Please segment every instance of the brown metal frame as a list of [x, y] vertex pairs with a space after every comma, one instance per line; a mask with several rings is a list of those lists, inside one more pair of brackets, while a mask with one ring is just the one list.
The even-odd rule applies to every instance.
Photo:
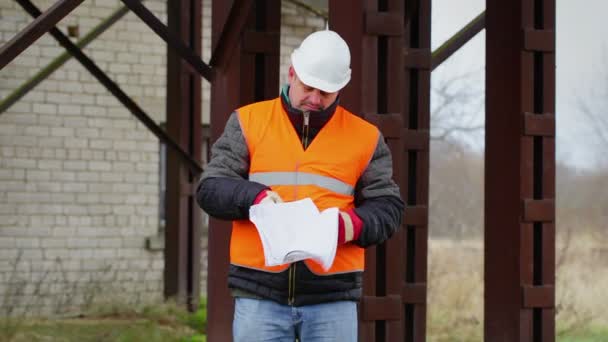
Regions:
[[487, 8], [486, 110], [485, 265], [485, 341], [555, 341], [555, 335], [555, 80], [555, 0], [518, 0], [514, 1], [488, 1]]
[[[174, 297], [178, 302], [185, 303], [190, 310], [196, 310], [200, 296], [200, 258], [202, 218], [194, 195], [199, 173], [190, 171], [187, 166], [179, 162], [179, 157], [174, 150], [168, 150], [166, 162], [167, 177], [166, 190], [166, 212], [164, 286], [165, 298]], [[167, 48], [167, 130], [170, 135], [176, 137], [180, 146], [199, 163], [202, 157], [201, 112], [201, 79], [198, 74], [201, 70], [193, 70], [177, 52], [188, 57], [192, 61], [200, 61], [201, 49], [202, 27], [201, 23], [202, 15], [201, 1], [174, 0], [167, 3], [168, 33], [181, 39], [173, 43], [180, 45], [180, 49]], [[139, 17], [147, 15], [138, 1], [124, 0], [125, 4], [133, 9], [137, 9]], [[153, 21], [145, 21], [150, 25]]]
[[[555, 341], [555, 0], [488, 1], [488, 8], [435, 53], [430, 52], [430, 0], [357, 0], [346, 6], [340, 1], [330, 0], [330, 23], [349, 43], [352, 53], [353, 79], [340, 96], [344, 105], [379, 126], [394, 156], [394, 176], [407, 203], [403, 229], [385, 244], [367, 250], [363, 300], [360, 307], [361, 339], [367, 341], [424, 341], [426, 333], [426, 263], [428, 230], [429, 96], [431, 71], [487, 25], [485, 264], [485, 341]], [[0, 49], [0, 70], [43, 34], [48, 31], [145, 125], [173, 150], [173, 170], [168, 182], [174, 190], [168, 202], [178, 203], [171, 209], [175, 224], [169, 225], [164, 294], [178, 297], [194, 308], [198, 295], [198, 245], [200, 224], [192, 196], [196, 177], [200, 172], [200, 90], [200, 75], [212, 82], [212, 137], [217, 139], [230, 112], [240, 105], [276, 96], [278, 87], [280, 0], [241, 0], [215, 2], [213, 8], [213, 52], [209, 66], [200, 60], [200, 1], [171, 1], [168, 29], [137, 0], [122, 1], [169, 44], [168, 97], [169, 120], [168, 131], [179, 139], [177, 143], [147, 116], [134, 102], [63, 34], [53, 26], [83, 1], [60, 0], [42, 14], [27, 0], [17, 0], [36, 19]], [[215, 341], [230, 341], [231, 301], [226, 285], [230, 224], [212, 219], [209, 237], [209, 275], [215, 279], [208, 284], [208, 338]]]
[[[221, 134], [229, 115], [239, 106], [256, 101], [277, 97], [279, 86], [280, 19], [280, 0], [257, 0], [250, 3], [235, 0], [232, 7], [249, 5], [252, 9], [247, 16], [236, 16], [228, 12], [232, 1], [218, 1], [213, 3], [212, 14], [212, 45], [215, 51], [221, 51], [222, 44], [232, 45], [236, 47], [234, 53], [223, 55], [224, 61], [219, 65], [225, 65], [221, 73], [217, 74], [211, 89], [211, 120], [212, 140], [215, 141]], [[231, 227], [229, 222], [210, 218], [208, 253], [208, 275], [214, 279], [207, 284], [207, 308], [208, 312], [207, 337], [209, 341], [231, 341], [231, 331], [233, 312], [233, 302], [227, 287], [227, 276], [229, 265], [229, 246]], [[240, 35], [226, 29], [233, 26], [245, 28]], [[227, 42], [219, 39], [232, 39]]]
[[341, 92], [341, 103], [377, 125], [382, 132], [392, 152], [394, 164], [394, 178], [400, 186], [403, 198], [407, 203], [402, 230], [386, 243], [366, 250], [366, 270], [364, 278], [364, 294], [360, 308], [360, 339], [366, 341], [424, 341], [426, 334], [426, 297], [428, 218], [428, 192], [430, 97], [430, 69], [432, 62], [430, 48], [430, 1], [363, 0], [354, 2], [345, 7], [342, 1], [330, 1], [330, 26], [345, 38], [351, 48], [353, 77], [348, 87]]

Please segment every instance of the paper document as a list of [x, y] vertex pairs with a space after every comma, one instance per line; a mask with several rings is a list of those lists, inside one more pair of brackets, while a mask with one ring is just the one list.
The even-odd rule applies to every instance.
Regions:
[[329, 269], [333, 263], [336, 252], [338, 233], [338, 208], [329, 208], [320, 213], [317, 207], [309, 197], [298, 201], [282, 203], [270, 203], [254, 205], [249, 209], [250, 219], [257, 228], [263, 246], [266, 266], [273, 266], [297, 261], [310, 258], [320, 263], [325, 270]]

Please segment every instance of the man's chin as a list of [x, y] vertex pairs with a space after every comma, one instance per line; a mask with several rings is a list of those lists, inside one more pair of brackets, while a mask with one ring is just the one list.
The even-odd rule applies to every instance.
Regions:
[[308, 112], [320, 111], [323, 109], [319, 107], [315, 107], [307, 106], [306, 105], [301, 107], [300, 106], [300, 110], [305, 112], [309, 111]]

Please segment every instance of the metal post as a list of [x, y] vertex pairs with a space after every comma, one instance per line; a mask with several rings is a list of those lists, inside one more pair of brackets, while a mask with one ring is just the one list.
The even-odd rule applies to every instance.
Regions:
[[[166, 297], [174, 297], [178, 302], [187, 304], [190, 310], [195, 310], [198, 304], [200, 288], [200, 274], [201, 216], [194, 197], [194, 191], [198, 178], [198, 174], [191, 172], [187, 165], [181, 163], [177, 154], [172, 150], [168, 150], [167, 159], [167, 198], [166, 202], [167, 222], [165, 233], [165, 262], [164, 293]], [[200, 163], [201, 159], [201, 79], [196, 71], [192, 70], [176, 51], [168, 46], [167, 75], [167, 129], [169, 134], [176, 138], [179, 145]], [[174, 0], [167, 3], [168, 25], [170, 32], [177, 36], [197, 54], [201, 54], [201, 1]]]
[[485, 240], [485, 341], [555, 341], [555, 264], [555, 112], [555, 0], [520, 0], [516, 1], [487, 1], [486, 105]]
[[[231, 55], [224, 54], [222, 58], [218, 57], [218, 63], [222, 67], [217, 72], [211, 90], [211, 120], [212, 140], [215, 141], [220, 135], [231, 112], [242, 105], [278, 96], [279, 88], [280, 18], [281, 4], [279, 0], [256, 0], [252, 6], [246, 1], [213, 1], [212, 44], [214, 51], [222, 51], [218, 44], [226, 46], [237, 45]], [[233, 311], [233, 302], [227, 287], [227, 275], [229, 264], [229, 246], [231, 227], [230, 222], [210, 218], [209, 238], [208, 283], [207, 289], [208, 307], [207, 339], [211, 341], [227, 342], [232, 341], [231, 334]], [[233, 3], [239, 6], [252, 7], [243, 32], [238, 35], [225, 33], [224, 37], [231, 39], [238, 39], [238, 43], [230, 42], [219, 43], [219, 37], [232, 26], [241, 27], [242, 16], [229, 15]]]
[[351, 82], [341, 93], [341, 103], [379, 127], [385, 137], [393, 155], [394, 169], [394, 178], [401, 188], [402, 196], [408, 204], [402, 229], [386, 243], [366, 250], [366, 269], [364, 279], [364, 294], [360, 308], [360, 341], [424, 341], [426, 330], [426, 263], [427, 249], [429, 140], [430, 86], [430, 1], [424, 0], [407, 2], [388, 0], [360, 0], [345, 6], [339, 1], [330, 1], [330, 27], [340, 33], [348, 43], [351, 49], [353, 74]]

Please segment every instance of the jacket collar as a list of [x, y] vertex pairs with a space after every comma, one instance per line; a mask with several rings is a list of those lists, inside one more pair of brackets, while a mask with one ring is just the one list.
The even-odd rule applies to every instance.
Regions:
[[[339, 103], [339, 95], [334, 102], [328, 107], [320, 111], [310, 111], [311, 120], [320, 121], [323, 123], [321, 126], [325, 124], [333, 115]], [[289, 88], [289, 84], [285, 84], [281, 90], [281, 102], [285, 111], [287, 112], [290, 117], [295, 116], [302, 116], [303, 112], [300, 110], [293, 107], [290, 102], [288, 94]]]

